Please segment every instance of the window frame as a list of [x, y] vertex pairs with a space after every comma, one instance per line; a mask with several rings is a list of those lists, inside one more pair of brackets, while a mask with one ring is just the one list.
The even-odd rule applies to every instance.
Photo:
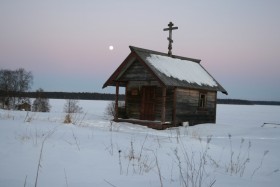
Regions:
[[205, 110], [207, 107], [207, 93], [205, 92], [201, 92], [199, 93], [198, 108], [201, 109]]

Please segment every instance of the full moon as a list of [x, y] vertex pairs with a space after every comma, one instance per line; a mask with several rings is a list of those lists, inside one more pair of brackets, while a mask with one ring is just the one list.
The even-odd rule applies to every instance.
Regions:
[[114, 48], [111, 44], [109, 47], [109, 50], [113, 50]]

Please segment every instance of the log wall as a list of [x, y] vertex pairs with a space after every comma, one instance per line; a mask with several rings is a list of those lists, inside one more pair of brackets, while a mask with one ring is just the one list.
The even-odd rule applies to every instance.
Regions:
[[[196, 90], [184, 89], [177, 89], [176, 94], [176, 123], [178, 124], [183, 122], [187, 122], [191, 125], [202, 123], [215, 123], [216, 119], [216, 99], [217, 95], [216, 92], [209, 92]], [[206, 94], [206, 104], [204, 108], [199, 108], [199, 101], [200, 93]]]

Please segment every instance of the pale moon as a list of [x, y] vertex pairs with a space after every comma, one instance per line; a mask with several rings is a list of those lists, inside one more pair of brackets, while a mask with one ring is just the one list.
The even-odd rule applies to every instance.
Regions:
[[115, 48], [112, 46], [113, 45], [109, 46], [109, 50], [113, 50]]

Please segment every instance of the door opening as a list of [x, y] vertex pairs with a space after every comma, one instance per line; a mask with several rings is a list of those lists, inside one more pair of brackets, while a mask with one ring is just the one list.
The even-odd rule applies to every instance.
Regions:
[[142, 120], [155, 120], [155, 109], [156, 91], [156, 87], [154, 86], [146, 86], [142, 87], [142, 98], [140, 118]]

